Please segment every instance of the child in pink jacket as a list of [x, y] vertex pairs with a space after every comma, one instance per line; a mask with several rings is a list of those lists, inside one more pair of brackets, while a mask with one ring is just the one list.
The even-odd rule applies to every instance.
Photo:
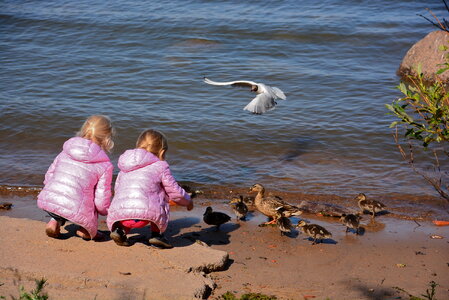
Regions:
[[154, 130], [146, 130], [139, 137], [136, 144], [136, 149], [128, 150], [120, 156], [118, 163], [120, 170], [115, 185], [115, 194], [107, 216], [107, 224], [111, 232], [110, 236], [119, 246], [130, 246], [126, 236], [132, 228], [139, 228], [149, 225], [152, 233], [149, 243], [160, 248], [173, 248], [162, 234], [167, 228], [169, 217], [169, 199], [180, 205], [187, 206], [188, 211], [193, 208], [193, 203], [188, 194], [178, 184], [170, 172], [169, 166], [165, 159], [165, 155], [168, 148], [167, 140], [163, 134]]
[[85, 239], [98, 239], [102, 237], [100, 232], [97, 232], [98, 214], [106, 215], [110, 204], [113, 166], [106, 152], [112, 149], [113, 145], [112, 137], [113, 129], [109, 118], [101, 115], [95, 115], [88, 118], [83, 125], [77, 135], [64, 143], [63, 150], [55, 159], [49, 168], [45, 176], [44, 187], [38, 196], [38, 207], [48, 212], [52, 218], [46, 226], [46, 234], [50, 237], [57, 238], [60, 234], [60, 228], [67, 221], [80, 225], [77, 235]]

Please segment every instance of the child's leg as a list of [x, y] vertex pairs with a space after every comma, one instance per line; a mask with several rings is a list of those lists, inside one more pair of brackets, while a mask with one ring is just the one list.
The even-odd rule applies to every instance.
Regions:
[[110, 233], [110, 237], [117, 245], [122, 246], [131, 246], [126, 236], [130, 229], [121, 224], [124, 221], [122, 221], [114, 223], [112, 232]]
[[152, 237], [149, 239], [149, 243], [160, 248], [167, 249], [173, 248], [173, 247], [165, 237], [161, 234], [159, 229], [156, 224], [155, 225], [152, 221], [150, 227], [152, 233]]
[[46, 228], [46, 232], [47, 236], [54, 238], [58, 238], [60, 234], [60, 227], [64, 225], [66, 221], [66, 219], [60, 216], [50, 212], [46, 211], [51, 217], [50, 221], [47, 223]]
[[54, 238], [58, 238], [60, 234], [60, 226], [58, 222], [53, 218], [51, 218], [51, 220], [47, 223], [46, 228], [46, 232], [47, 236]]
[[150, 223], [151, 232], [156, 234], [160, 234], [160, 231], [158, 227], [155, 223], [151, 222]]

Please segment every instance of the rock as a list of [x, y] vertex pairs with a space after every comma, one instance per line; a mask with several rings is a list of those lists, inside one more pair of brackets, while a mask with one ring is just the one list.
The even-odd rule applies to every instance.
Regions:
[[433, 82], [437, 79], [447, 83], [449, 82], [449, 70], [438, 75], [435, 75], [437, 71], [442, 68], [441, 64], [446, 62], [445, 56], [447, 55], [448, 51], [441, 51], [439, 46], [444, 46], [449, 47], [449, 33], [441, 30], [438, 30], [430, 33], [425, 37], [413, 45], [408, 51], [403, 59], [397, 72], [399, 76], [404, 77], [408, 75], [416, 75], [416, 70], [419, 64], [421, 64], [421, 68], [425, 81]]

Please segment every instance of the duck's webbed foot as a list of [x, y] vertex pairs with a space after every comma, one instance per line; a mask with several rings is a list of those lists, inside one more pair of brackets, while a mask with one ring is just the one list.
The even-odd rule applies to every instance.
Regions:
[[267, 225], [271, 225], [276, 223], [276, 219], [274, 217], [273, 219], [267, 222], [263, 223], [263, 224]]

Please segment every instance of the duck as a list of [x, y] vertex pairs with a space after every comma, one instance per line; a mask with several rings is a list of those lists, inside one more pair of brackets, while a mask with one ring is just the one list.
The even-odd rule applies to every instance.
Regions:
[[12, 208], [13, 204], [8, 202], [4, 202], [0, 204], [0, 209], [3, 210], [10, 210]]
[[299, 221], [297, 227], [300, 227], [303, 232], [304, 233], [314, 239], [312, 245], [316, 244], [316, 243], [318, 239], [321, 243], [323, 239], [327, 239], [332, 237], [332, 234], [322, 226], [315, 224], [307, 224], [304, 220], [300, 220], [302, 221]]
[[346, 233], [348, 232], [350, 228], [355, 229], [355, 232], [358, 236], [359, 232], [360, 224], [360, 220], [362, 217], [358, 214], [342, 214], [342, 216], [340, 218], [340, 222], [343, 223], [346, 227]]
[[218, 231], [220, 226], [225, 223], [231, 220], [231, 217], [225, 213], [216, 211], [215, 213], [212, 208], [211, 206], [207, 207], [205, 212], [203, 215], [203, 220], [206, 224], [211, 225], [215, 225], [216, 227], [216, 231]]
[[368, 200], [365, 194], [361, 193], [356, 196], [355, 200], [359, 201], [358, 202], [358, 205], [361, 210], [362, 215], [364, 211], [368, 211], [372, 214], [372, 218], [374, 218], [376, 213], [385, 210], [386, 206], [380, 202], [378, 201], [372, 200]]
[[248, 212], [248, 208], [246, 204], [244, 202], [243, 196], [240, 195], [239, 197], [233, 197], [230, 202], [231, 204], [231, 206], [236, 216], [238, 222], [240, 220], [245, 220]]
[[257, 192], [255, 199], [255, 206], [260, 212], [272, 220], [263, 224], [267, 225], [276, 223], [277, 210], [280, 206], [284, 208], [283, 215], [288, 218], [292, 216], [298, 216], [302, 214], [302, 210], [295, 206], [287, 203], [275, 196], [265, 196], [265, 189], [262, 185], [257, 183], [250, 188], [250, 192]]
[[291, 231], [293, 227], [290, 219], [284, 216], [284, 214], [285, 208], [281, 206], [276, 209], [276, 224], [278, 227], [281, 233], [281, 236], [291, 232]]

